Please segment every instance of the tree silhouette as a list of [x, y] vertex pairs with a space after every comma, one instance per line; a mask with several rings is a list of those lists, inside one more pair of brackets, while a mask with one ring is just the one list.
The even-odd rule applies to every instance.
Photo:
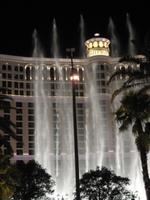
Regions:
[[50, 175], [42, 168], [40, 164], [39, 164], [33, 160], [32, 160], [25, 163], [22, 161], [17, 161], [17, 163], [15, 165], [18, 171], [19, 171], [20, 181], [19, 186], [17, 186], [12, 199], [15, 200], [30, 200], [35, 199], [33, 200], [39, 199], [45, 197], [47, 193], [52, 194], [54, 190], [53, 191], [54, 182], [52, 179], [51, 175]]
[[148, 169], [148, 162], [147, 164], [148, 157], [148, 153], [150, 149], [150, 97], [142, 88], [141, 90], [135, 91], [131, 91], [126, 93], [121, 100], [121, 104], [119, 108], [116, 110], [115, 114], [116, 120], [119, 124], [120, 128], [119, 126], [120, 131], [122, 131], [127, 130], [131, 125], [132, 129], [132, 132], [135, 138], [135, 142], [138, 150], [140, 154], [140, 157], [142, 166], [143, 180], [145, 185], [145, 189], [147, 197], [148, 200], [150, 200], [150, 183]]
[[129, 185], [129, 179], [127, 178], [115, 175], [115, 174], [112, 170], [108, 170], [106, 167], [102, 167], [101, 170], [98, 166], [96, 169], [97, 170], [91, 170], [82, 175], [81, 179], [80, 180], [80, 191], [81, 199], [98, 200], [133, 200], [136, 198], [135, 194], [134, 194], [125, 188]]

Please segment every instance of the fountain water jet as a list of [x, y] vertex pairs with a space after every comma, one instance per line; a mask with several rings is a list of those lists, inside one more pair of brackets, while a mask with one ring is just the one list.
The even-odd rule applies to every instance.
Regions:
[[61, 196], [68, 194], [68, 198], [72, 196], [74, 184], [74, 166], [73, 153], [74, 155], [73, 146], [73, 138], [72, 117], [73, 115], [71, 111], [72, 109], [71, 90], [71, 86], [69, 91], [67, 87], [68, 96], [65, 95], [66, 90], [65, 87], [66, 78], [63, 73], [63, 71], [59, 63], [59, 52], [57, 30], [56, 22], [57, 21], [53, 20], [52, 35], [52, 49], [54, 60], [55, 60], [53, 68], [54, 70], [54, 76], [55, 84], [53, 84], [55, 90], [55, 94], [56, 98], [54, 98], [49, 94], [48, 87], [44, 78], [44, 66], [42, 62], [42, 58], [43, 56], [39, 48], [37, 35], [35, 32], [33, 35], [35, 44], [33, 54], [34, 57], [40, 57], [41, 62], [37, 58], [36, 67], [36, 78], [34, 86], [35, 86], [35, 159], [46, 169], [48, 173], [52, 175], [56, 184], [55, 192], [54, 196], [60, 195]]
[[86, 39], [85, 38], [85, 28], [84, 19], [82, 15], [80, 15], [80, 52], [81, 58], [85, 58], [86, 57], [85, 52], [85, 44], [84, 43]]
[[[72, 116], [73, 118], [72, 109], [72, 100], [71, 96], [72, 94], [71, 87], [66, 87], [65, 83], [67, 76], [64, 74], [63, 69], [59, 62], [59, 52], [57, 31], [56, 20], [53, 21], [52, 38], [52, 49], [54, 60], [54, 67], [53, 65], [55, 76], [54, 75], [55, 85], [54, 83], [55, 91], [55, 98], [51, 98], [46, 92], [46, 85], [44, 81], [44, 67], [42, 60], [43, 55], [39, 50], [37, 37], [34, 33], [35, 47], [33, 56], [42, 58], [40, 62], [37, 58], [36, 64], [36, 68], [39, 74], [36, 74], [35, 87], [35, 118], [36, 146], [35, 148], [36, 158], [48, 171], [55, 178], [56, 184], [56, 194], [63, 195], [73, 191], [74, 183], [74, 157]], [[133, 174], [135, 166], [139, 163], [137, 156], [133, 155], [128, 163], [124, 163], [125, 155], [126, 157], [125, 150], [126, 137], [120, 136], [112, 137], [114, 136], [110, 129], [105, 123], [105, 114], [103, 111], [103, 106], [102, 102], [106, 99], [103, 96], [107, 98], [107, 95], [97, 92], [98, 89], [96, 79], [97, 81], [97, 65], [93, 62], [89, 67], [85, 66], [85, 87], [86, 95], [85, 93], [86, 101], [86, 142], [86, 161], [85, 159], [86, 165], [85, 170], [95, 169], [96, 166], [104, 166], [115, 169], [116, 172], [122, 176], [127, 176], [128, 173], [130, 178]], [[119, 46], [114, 33], [112, 37], [115, 45]], [[112, 148], [111, 143], [115, 137], [116, 143], [114, 149]], [[131, 151], [136, 149], [133, 149], [132, 138], [129, 147]], [[113, 27], [112, 22], [110, 22], [111, 29], [114, 30]], [[104, 70], [100, 69], [102, 74]], [[119, 52], [114, 52], [114, 53], [119, 54]], [[51, 118], [54, 116], [55, 120]], [[47, 158], [48, 154], [50, 159]], [[56, 127], [54, 127], [54, 121]], [[133, 180], [136, 175], [134, 175]], [[135, 180], [136, 184], [137, 180]]]
[[[33, 35], [34, 45], [33, 56], [35, 59], [35, 78], [34, 82], [35, 110], [35, 160], [39, 162], [47, 171], [49, 174], [50, 172], [52, 176], [54, 175], [54, 171], [52, 171], [53, 165], [54, 165], [53, 158], [53, 141], [52, 141], [46, 138], [52, 138], [52, 133], [51, 128], [52, 124], [51, 113], [51, 101], [48, 99], [44, 81], [44, 73], [43, 75], [44, 70], [42, 61], [43, 55], [39, 42], [36, 31], [34, 31]], [[51, 163], [48, 162], [48, 160], [51, 160]]]
[[97, 94], [96, 85], [96, 69], [97, 65], [93, 64], [90, 69], [88, 68], [87, 67], [85, 71], [87, 79], [86, 92], [86, 96], [88, 97], [88, 101], [86, 105], [87, 105], [86, 110], [86, 171], [93, 169], [97, 166], [101, 167], [103, 162], [104, 142], [104, 136], [105, 132], [100, 122], [103, 118], [101, 108], [99, 103], [100, 99], [98, 92]]
[[57, 118], [56, 121], [56, 125], [58, 128], [56, 131], [56, 142], [57, 140], [56, 150], [56, 194], [62, 194], [60, 195], [68, 194], [69, 192], [69, 196], [71, 196], [70, 192], [74, 191], [73, 190], [74, 176], [74, 163], [73, 156], [74, 152], [73, 143], [73, 122], [72, 105], [71, 94], [72, 96], [71, 87], [70, 88], [67, 92], [69, 96], [67, 98], [65, 94], [66, 90], [65, 86], [66, 78], [63, 70], [59, 63], [59, 49], [58, 38], [56, 22], [54, 19], [53, 23], [52, 36], [53, 56], [55, 60], [55, 65], [58, 76], [59, 83], [56, 84], [58, 84], [55, 91], [55, 96], [60, 97], [55, 99], [56, 111]]
[[137, 38], [131, 22], [129, 14], [127, 12], [126, 17], [126, 21], [129, 35], [128, 42], [128, 54], [132, 56], [136, 55], [137, 52], [135, 44]]
[[114, 23], [111, 17], [109, 19], [108, 27], [108, 31], [110, 36], [111, 44], [111, 55], [112, 57], [116, 57], [120, 56], [120, 43], [118, 39], [118, 36], [116, 32]]

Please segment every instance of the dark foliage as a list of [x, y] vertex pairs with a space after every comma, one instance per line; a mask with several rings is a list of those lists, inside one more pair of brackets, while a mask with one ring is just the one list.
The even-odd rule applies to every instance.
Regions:
[[108, 168], [102, 167], [100, 170], [98, 166], [96, 169], [97, 170], [91, 170], [83, 175], [81, 179], [80, 180], [80, 191], [81, 199], [82, 199], [99, 200], [132, 200], [136, 199], [136, 195], [133, 194], [133, 193], [126, 189], [126, 188], [129, 184], [129, 179], [115, 175], [115, 173], [111, 170], [106, 169]]
[[[2, 154], [3, 150], [3, 147], [7, 148], [6, 149], [5, 154], [7, 154], [12, 155], [13, 151], [12, 147], [11, 146], [10, 141], [9, 143], [7, 137], [6, 132], [11, 138], [16, 139], [16, 135], [15, 133], [16, 129], [16, 125], [10, 120], [8, 119], [4, 116], [0, 116], [0, 131], [1, 129], [0, 138], [0, 150]], [[13, 100], [12, 98], [6, 95], [0, 94], [0, 112], [3, 111], [7, 110], [9, 111], [14, 108], [11, 107], [11, 103]], [[2, 88], [0, 88], [0, 93], [2, 90]]]
[[16, 167], [19, 172], [20, 179], [20, 183], [18, 187], [16, 187], [16, 191], [15, 191], [13, 196], [13, 200], [30, 200], [34, 199], [35, 200], [43, 197], [47, 194], [46, 193], [52, 194], [54, 190], [53, 191], [54, 182], [52, 179], [51, 175], [50, 175], [37, 163], [33, 160], [30, 161], [26, 163], [22, 162], [24, 161], [19, 161], [16, 163]]

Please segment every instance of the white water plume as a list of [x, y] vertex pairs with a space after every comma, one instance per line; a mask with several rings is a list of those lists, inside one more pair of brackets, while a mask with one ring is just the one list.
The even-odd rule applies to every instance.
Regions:
[[53, 133], [51, 128], [52, 126], [51, 102], [46, 93], [46, 90], [43, 75], [44, 70], [44, 66], [42, 62], [43, 55], [39, 42], [36, 31], [34, 31], [33, 37], [34, 43], [34, 47], [33, 56], [35, 59], [35, 64], [32, 69], [34, 71], [34, 75], [33, 79], [35, 79], [34, 82], [34, 87], [35, 107], [35, 160], [39, 162], [42, 166], [42, 167], [46, 169], [48, 173], [50, 173], [53, 177], [54, 173], [53, 168], [54, 162], [53, 141], [49, 139], [52, 138]]
[[[67, 194], [71, 197], [73, 190], [74, 185], [75, 187], [74, 170], [74, 149], [73, 124], [72, 103], [72, 94], [71, 85], [70, 83], [70, 88], [66, 87], [67, 74], [66, 76], [65, 71], [60, 65], [58, 57], [59, 58], [60, 57], [59, 52], [59, 47], [57, 29], [56, 21], [54, 19], [53, 23], [52, 34], [52, 44], [53, 49], [52, 49], [54, 60], [55, 58], [55, 71], [57, 75], [55, 82], [56, 82], [55, 93], [56, 99], [55, 97], [56, 113], [57, 113], [56, 126], [58, 128], [56, 132], [56, 185], [56, 189], [55, 193], [58, 194], [63, 195]], [[68, 96], [65, 95], [68, 94]]]
[[96, 165], [97, 166], [101, 167], [102, 165], [103, 158], [104, 140], [104, 135], [105, 133], [102, 124], [101, 125], [102, 119], [102, 113], [100, 105], [100, 98], [98, 92], [97, 94], [96, 80], [95, 74], [96, 76], [96, 65], [92, 64], [94, 65], [89, 66], [92, 68], [88, 69], [88, 67], [85, 71], [87, 79], [86, 91], [86, 95], [88, 98], [86, 110], [86, 160], [86, 170], [95, 169]]
[[85, 39], [85, 28], [84, 19], [82, 15], [80, 15], [80, 52], [81, 58], [85, 58], [85, 43], [84, 45]]
[[108, 30], [110, 37], [111, 45], [110, 43], [111, 47], [111, 55], [112, 57], [116, 57], [120, 56], [120, 43], [118, 37], [116, 33], [116, 29], [113, 21], [111, 17], [109, 19]]
[[136, 38], [137, 40], [136, 34], [133, 28], [130, 18], [129, 14], [127, 12], [126, 19], [127, 27], [129, 36], [128, 41], [128, 54], [132, 56], [136, 55], [137, 52], [136, 47]]

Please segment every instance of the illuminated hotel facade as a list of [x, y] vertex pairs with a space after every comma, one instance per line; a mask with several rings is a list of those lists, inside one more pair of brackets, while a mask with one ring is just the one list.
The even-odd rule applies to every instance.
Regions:
[[[73, 64], [79, 75], [79, 80], [76, 86], [76, 99], [77, 121], [78, 143], [80, 162], [80, 169], [83, 173], [86, 167], [85, 164], [86, 140], [87, 136], [87, 128], [86, 124], [92, 122], [91, 115], [87, 117], [86, 108], [88, 105], [87, 89], [88, 90], [88, 82], [90, 74], [90, 70], [91, 65], [95, 65], [95, 76], [96, 92], [99, 97], [99, 101], [102, 106], [103, 119], [100, 123], [104, 126], [105, 133], [106, 133], [104, 150], [106, 153], [106, 158], [104, 163], [108, 164], [108, 162], [115, 163], [115, 156], [116, 146], [114, 126], [112, 111], [112, 106], [110, 101], [112, 92], [114, 88], [112, 83], [111, 87], [107, 85], [108, 78], [116, 68], [119, 58], [111, 58], [109, 48], [110, 40], [96, 36], [85, 42], [87, 57], [88, 58], [80, 59], [73, 58]], [[0, 87], [7, 89], [2, 91], [1, 94], [7, 94], [13, 98], [12, 107], [17, 108], [12, 110], [6, 109], [1, 114], [12, 121], [16, 124], [16, 132], [17, 140], [13, 140], [5, 133], [13, 148], [14, 152], [14, 160], [26, 160], [34, 159], [35, 151], [35, 81], [37, 81], [36, 70], [38, 70], [37, 63], [41, 63], [41, 58], [25, 57], [5, 55], [0, 55]], [[56, 121], [56, 100], [61, 98], [57, 92], [57, 88], [61, 88], [61, 96], [72, 98], [70, 91], [71, 90], [70, 77], [71, 65], [70, 58], [62, 58], [58, 59], [59, 64], [62, 76], [60, 77], [56, 66], [56, 62], [54, 58], [42, 58], [42, 63], [41, 68], [43, 72], [41, 78], [46, 86], [45, 93], [52, 100], [53, 126], [53, 130], [55, 135]], [[91, 149], [91, 157], [89, 156], [92, 162], [94, 149]], [[55, 144], [54, 145], [54, 149], [56, 149]], [[89, 69], [88, 73], [85, 72]]]

